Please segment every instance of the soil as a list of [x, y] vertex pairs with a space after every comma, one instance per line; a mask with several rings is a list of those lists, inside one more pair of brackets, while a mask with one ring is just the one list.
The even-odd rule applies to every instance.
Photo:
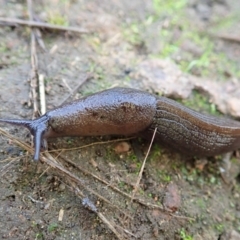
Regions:
[[[34, 162], [30, 153], [15, 144], [5, 136], [1, 134], [0, 143], [0, 171], [1, 175], [0, 188], [0, 238], [5, 239], [185, 239], [235, 239], [240, 239], [240, 157], [237, 151], [229, 162], [230, 166], [226, 173], [222, 173], [224, 161], [221, 156], [214, 156], [208, 159], [188, 158], [156, 144], [152, 146], [139, 186], [133, 201], [131, 199], [141, 166], [150, 142], [141, 139], [119, 140], [113, 137], [61, 138], [48, 140], [49, 150], [54, 150], [51, 154], [64, 168], [80, 179], [77, 184], [57, 169], [49, 167], [48, 163]], [[153, 57], [161, 48], [157, 25], [140, 29], [133, 29], [136, 23], [140, 25], [156, 12], [151, 1], [94, 1], [81, 0], [71, 1], [43, 0], [34, 2], [33, 9], [39, 19], [46, 20], [52, 16], [52, 22], [57, 24], [67, 16], [68, 25], [86, 28], [89, 32], [84, 34], [52, 30], [40, 29], [46, 49], [37, 46], [38, 73], [45, 76], [47, 110], [56, 107], [69, 96], [68, 101], [105, 89], [117, 86], [140, 88], [148, 91], [147, 81], [143, 84], [136, 73], [132, 74], [140, 62]], [[31, 119], [33, 112], [29, 82], [31, 67], [31, 58], [30, 29], [22, 26], [5, 26], [0, 27], [0, 97], [1, 101], [0, 110], [1, 118]], [[201, 1], [195, 0], [188, 3], [185, 10], [185, 17], [201, 31], [211, 25], [214, 19], [226, 12], [235, 12], [240, 6], [236, 1]], [[27, 4], [23, 1], [1, 1], [0, 17], [28, 19]], [[212, 41], [218, 45], [218, 51], [223, 51], [240, 68], [239, 56], [240, 42], [213, 37]], [[31, 143], [31, 137], [28, 131], [22, 128], [1, 124], [1, 128], [23, 142]], [[191, 52], [198, 54], [200, 50], [186, 41], [182, 51], [186, 53]], [[78, 90], [72, 97], [71, 92], [90, 73], [91, 77]], [[157, 22], [163, 21], [167, 28], [167, 22], [164, 17]], [[239, 79], [228, 73], [226, 77]], [[219, 79], [213, 73], [211, 79]], [[64, 149], [84, 147], [80, 149], [65, 150]], [[125, 33], [132, 28], [130, 36]], [[200, 75], [197, 70], [191, 74]], [[178, 29], [177, 34], [184, 30]], [[234, 24], [239, 25], [240, 21]]]

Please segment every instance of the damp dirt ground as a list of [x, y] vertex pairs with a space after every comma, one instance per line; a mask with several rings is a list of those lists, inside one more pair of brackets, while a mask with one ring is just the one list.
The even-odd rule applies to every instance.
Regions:
[[[141, 166], [149, 146], [149, 142], [139, 138], [121, 139], [109, 136], [49, 139], [48, 146], [50, 153], [62, 167], [74, 175], [80, 181], [75, 181], [59, 170], [51, 167], [47, 163], [34, 162], [31, 153], [16, 144], [2, 133], [0, 139], [0, 239], [7, 239], [155, 239], [181, 239], [185, 240], [198, 239], [238, 239], [240, 230], [240, 159], [238, 151], [232, 155], [227, 173], [222, 175], [223, 163], [222, 156], [215, 156], [205, 159], [186, 157], [154, 143], [152, 147], [145, 166], [138, 190], [132, 198]], [[37, 44], [38, 73], [44, 75], [47, 111], [56, 107], [68, 97], [68, 101], [102, 90], [117, 86], [132, 87], [160, 94], [160, 90], [149, 89], [147, 81], [142, 82], [136, 66], [143, 61], [157, 58], [176, 63], [181, 70], [191, 75], [225, 81], [230, 78], [240, 81], [240, 44], [236, 34], [240, 21], [234, 14], [240, 7], [235, 1], [182, 1], [137, 1], [94, 1], [77, 0], [73, 1], [34, 1], [33, 7], [35, 19], [65, 26], [75, 26], [88, 30], [84, 34], [40, 28], [45, 50]], [[31, 52], [30, 31], [28, 27], [1, 22], [0, 35], [0, 118], [11, 118], [32, 119], [33, 110], [29, 82], [31, 70]], [[0, 17], [28, 20], [28, 10], [26, 1], [1, 1]], [[28, 131], [22, 128], [1, 124], [2, 129], [23, 142], [31, 143], [31, 136]], [[221, 22], [221, 31], [208, 32]], [[73, 95], [72, 91], [80, 82], [84, 82]]]

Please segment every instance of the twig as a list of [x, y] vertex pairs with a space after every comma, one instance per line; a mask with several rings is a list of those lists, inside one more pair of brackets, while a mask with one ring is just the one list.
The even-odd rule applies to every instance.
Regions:
[[21, 157], [22, 156], [18, 156], [16, 157], [12, 158], [14, 157], [10, 157], [0, 161], [0, 163], [2, 163], [9, 162], [13, 160], [18, 161]]
[[70, 92], [72, 93], [72, 89], [67, 82], [65, 78], [62, 78], [62, 81], [65, 86], [69, 91]]
[[98, 145], [102, 145], [112, 143], [124, 141], [129, 140], [136, 138], [137, 137], [129, 137], [127, 138], [123, 138], [111, 140], [98, 142], [95, 142], [88, 144], [78, 147], [70, 148], [65, 148], [53, 150], [50, 150], [48, 151], [49, 153], [63, 151], [68, 151], [81, 149], [86, 148], [92, 146]]
[[224, 39], [222, 40], [230, 41], [238, 43], [240, 42], [240, 36], [236, 36], [232, 35], [228, 34], [230, 35], [222, 34], [216, 34], [218, 35], [213, 35], [214, 37]]
[[124, 228], [119, 225], [117, 227], [123, 231], [127, 234], [135, 238], [136, 240], [137, 238], [137, 236], [128, 230]]
[[89, 197], [84, 197], [82, 193], [78, 187], [76, 186], [74, 182], [70, 181], [69, 182], [69, 183], [77, 196], [82, 200], [82, 205], [97, 214], [97, 215], [109, 228], [116, 236], [118, 239], [122, 240], [124, 239], [118, 232], [114, 225], [100, 212], [99, 211], [93, 203], [87, 198]]
[[[50, 154], [46, 153], [44, 153], [48, 156], [46, 157], [41, 156], [41, 160], [46, 163], [50, 166], [54, 168], [59, 170], [67, 176], [71, 178], [70, 179], [76, 183], [81, 185], [82, 186], [88, 191], [92, 193], [109, 204], [112, 205], [113, 205], [112, 203], [88, 187], [83, 182], [83, 181], [67, 170], [63, 167], [56, 163], [55, 160]], [[119, 239], [123, 239], [117, 231], [115, 227], [111, 224], [103, 214], [97, 211], [95, 211], [98, 216], [111, 230], [116, 236]], [[82, 194], [80, 199], [84, 199], [85, 198]], [[78, 193], [79, 194], [80, 194], [79, 190]], [[116, 209], [120, 210], [119, 208]], [[55, 161], [52, 161], [53, 160]]]
[[[71, 183], [75, 182], [73, 183], [79, 184], [89, 191], [95, 195], [95, 192], [87, 187], [85, 185], [83, 181], [67, 170], [49, 154], [44, 153], [47, 155], [47, 158], [42, 156], [42, 153], [40, 156], [41, 161], [45, 162], [49, 166], [61, 172], [71, 180]], [[183, 216], [173, 214], [172, 212], [166, 209], [163, 209], [161, 206], [146, 202], [140, 199], [136, 198], [133, 199], [133, 200], [145, 206], [152, 208], [156, 208], [164, 211], [171, 215], [173, 217], [189, 220], [195, 220], [194, 218]], [[86, 170], [78, 166], [74, 163], [72, 161], [68, 160], [67, 162], [71, 164], [80, 170], [84, 173], [93, 177], [109, 186], [113, 189], [127, 197], [131, 199], [132, 199], [132, 196], [122, 191], [116, 187], [109, 185], [106, 181], [102, 179], [97, 176], [90, 173]], [[22, 148], [33, 154], [34, 152], [33, 148], [31, 147], [27, 144], [17, 139], [13, 136], [5, 131], [1, 128], [0, 129], [0, 133]], [[79, 191], [78, 192], [78, 188], [74, 187], [75, 192], [82, 200], [85, 196]], [[110, 203], [113, 207], [115, 207], [122, 212], [131, 219], [132, 217], [129, 216], [124, 212], [117, 207]], [[106, 202], [109, 203], [108, 199]], [[105, 202], [105, 199], [101, 199], [104, 200]]]
[[33, 19], [32, 5], [32, 0], [27, 0], [28, 12], [29, 18], [31, 22]]
[[139, 184], [142, 177], [142, 174], [144, 170], [146, 161], [150, 152], [155, 136], [157, 129], [158, 128], [155, 128], [150, 144], [147, 152], [140, 170], [137, 181], [135, 185], [135, 188], [134, 188], [131, 201], [133, 200], [136, 193], [139, 187]]
[[[31, 95], [33, 103], [33, 107], [34, 111], [33, 114], [33, 118], [35, 118], [38, 114], [38, 109], [37, 92], [37, 88], [38, 70], [38, 62], [36, 52], [36, 45], [35, 36], [33, 31], [31, 28], [31, 73], [30, 77]], [[32, 1], [30, 0], [28, 0], [28, 12], [30, 20], [34, 19], [33, 18], [32, 9]]]
[[89, 31], [83, 28], [73, 27], [68, 27], [57, 25], [47, 23], [39, 22], [31, 20], [24, 20], [13, 18], [8, 18], [0, 17], [0, 25], [2, 21], [3, 22], [7, 23], [8, 27], [11, 23], [13, 26], [20, 25], [31, 27], [43, 28], [47, 29], [63, 31], [69, 31], [79, 33], [88, 33]]
[[[45, 47], [44, 43], [41, 37], [41, 33], [39, 29], [35, 28], [36, 29], [31, 29], [31, 35], [32, 33], [33, 32], [35, 36], [35, 41], [36, 39], [40, 47], [42, 47], [44, 51], [46, 50]], [[27, 2], [28, 6], [28, 12], [30, 21], [33, 21], [34, 18], [32, 8], [32, 0], [28, 0]]]
[[34, 153], [34, 149], [28, 145], [28, 144], [21, 141], [17, 139], [13, 136], [5, 131], [1, 128], [0, 129], [0, 133], [7, 137], [9, 139], [16, 144], [27, 151], [28, 151], [32, 154]]
[[182, 219], [191, 221], [195, 221], [197, 219], [190, 217], [178, 215], [171, 213], [170, 212], [170, 216], [173, 216], [171, 217]]
[[65, 103], [69, 98], [73, 96], [84, 83], [92, 78], [92, 75], [91, 74], [87, 74], [82, 80], [81, 78], [78, 84], [64, 100], [63, 98], [63, 101], [58, 105], [61, 105]]
[[43, 50], [44, 51], [46, 52], [46, 48], [44, 42], [42, 38], [42, 36], [41, 32], [39, 28], [35, 28], [34, 30], [36, 41], [37, 39], [38, 44]]
[[[40, 157], [41, 161], [46, 163], [49, 166], [59, 171], [65, 175], [68, 179], [77, 184], [79, 184], [85, 189], [98, 197], [107, 203], [118, 209], [118, 210], [126, 215], [126, 213], [122, 211], [122, 210], [115, 206], [109, 201], [88, 187], [84, 183], [81, 179], [75, 176], [74, 174], [67, 170], [58, 162], [48, 153], [44, 153], [46, 157], [44, 157], [41, 153]], [[26, 150], [31, 152], [32, 155], [33, 153], [33, 149], [27, 144], [22, 142], [2, 129], [0, 127], [0, 133], [1, 133], [5, 136], [10, 139], [16, 144]], [[101, 218], [104, 223], [110, 225], [106, 225], [115, 233], [118, 238], [119, 239], [123, 239], [119, 234], [112, 224], [103, 216], [103, 214], [96, 212], [99, 218]], [[83, 194], [74, 187], [74, 190], [76, 190], [76, 193], [81, 199], [86, 198]]]
[[43, 204], [45, 202], [37, 200], [36, 200], [29, 195], [28, 196], [28, 197], [32, 202], [37, 203]]
[[[2, 177], [9, 171], [10, 167], [14, 161], [14, 163], [15, 163], [19, 161], [20, 161], [20, 157], [15, 157], [17, 158], [13, 158], [10, 162], [5, 165], [6, 166], [1, 167], [0, 173], [2, 173], [1, 176]], [[1, 163], [3, 162], [2, 160]]]
[[83, 195], [79, 188], [72, 182], [69, 182], [71, 186], [74, 190], [75, 194], [82, 200], [82, 205], [97, 214], [100, 219], [108, 226], [117, 237], [119, 239], [123, 239], [118, 232], [111, 222], [107, 220], [107, 218], [100, 212], [98, 210], [94, 204], [87, 198], [89, 197], [83, 197]]
[[[115, 191], [128, 198], [133, 200], [133, 201], [138, 203], [144, 206], [151, 208], [156, 208], [165, 211], [169, 213], [171, 213], [172, 212], [165, 209], [161, 206], [154, 204], [145, 202], [145, 201], [138, 198], [132, 198], [132, 195], [131, 195], [127, 193], [122, 191], [118, 188], [117, 187], [110, 184], [107, 181], [92, 173], [87, 170], [76, 164], [72, 161], [68, 159], [64, 158], [64, 162], [65, 161], [73, 166], [77, 169], [84, 173], [86, 175], [88, 175], [92, 177], [100, 182], [101, 182]], [[125, 215], [131, 219], [133, 218], [125, 213]]]
[[127, 215], [125, 212], [118, 207], [116, 206], [104, 197], [88, 187], [84, 183], [81, 179], [77, 177], [72, 173], [65, 169], [64, 166], [60, 165], [59, 166], [59, 162], [56, 162], [54, 158], [47, 152], [46, 152], [43, 154], [47, 157], [40, 156], [44, 163], [45, 162], [50, 166], [56, 169], [56, 168], [59, 170], [67, 176], [71, 178], [71, 180], [78, 184], [79, 184], [85, 189], [89, 192], [96, 196], [103, 201], [113, 207], [117, 209], [124, 214]]
[[44, 76], [45, 75], [41, 74], [39, 76], [39, 91], [40, 101], [40, 105], [41, 113], [42, 115], [46, 113], [46, 105], [45, 90], [44, 80]]
[[111, 222], [107, 220], [107, 219], [102, 213], [98, 213], [98, 217], [109, 227], [119, 240], [123, 240], [124, 238], [119, 234], [114, 226], [113, 226]]

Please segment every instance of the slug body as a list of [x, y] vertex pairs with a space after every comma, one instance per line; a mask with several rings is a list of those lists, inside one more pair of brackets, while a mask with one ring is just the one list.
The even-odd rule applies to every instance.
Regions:
[[51, 137], [72, 136], [120, 135], [140, 135], [144, 137], [150, 136], [157, 127], [156, 139], [164, 144], [188, 155], [209, 156], [228, 152], [236, 149], [240, 147], [240, 123], [233, 120], [204, 115], [185, 107], [174, 101], [164, 97], [160, 97], [138, 90], [127, 88], [114, 88], [100, 92], [61, 106], [52, 110], [35, 120], [22, 120], [0, 119], [3, 122], [27, 127], [31, 132], [34, 137], [35, 150], [34, 159], [38, 161], [41, 147], [44, 146], [44, 140]]

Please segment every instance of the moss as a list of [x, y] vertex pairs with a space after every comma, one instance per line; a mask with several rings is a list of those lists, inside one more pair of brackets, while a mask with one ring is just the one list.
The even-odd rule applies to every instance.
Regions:
[[191, 235], [187, 234], [186, 230], [183, 228], [180, 230], [180, 238], [183, 240], [193, 240], [193, 237]]
[[50, 12], [50, 10], [46, 13], [48, 13], [48, 17], [47, 19], [48, 23], [61, 26], [69, 26], [68, 16], [67, 18], [67, 16], [60, 13], [61, 12], [51, 10]]
[[157, 172], [159, 176], [161, 182], [169, 183], [172, 179], [171, 175], [169, 174], [168, 170], [157, 170]]
[[[172, 60], [179, 65], [182, 71], [196, 75], [206, 77], [217, 76], [221, 81], [232, 75], [240, 78], [240, 70], [238, 64], [225, 55], [225, 53], [218, 51], [215, 46], [216, 42], [211, 33], [218, 29], [231, 26], [238, 21], [238, 17], [235, 14], [224, 19], [215, 19], [214, 27], [211, 31], [200, 32], [187, 16], [186, 11], [188, 2], [185, 0], [173, 1], [154, 0], [152, 1], [154, 12], [150, 15], [146, 16], [145, 20], [138, 22], [132, 22], [123, 26], [123, 35], [127, 41], [133, 45], [145, 45], [147, 30], [152, 27], [156, 30], [154, 34], [161, 46], [159, 52], [151, 55], [154, 57], [163, 58], [167, 58]], [[188, 41], [195, 46], [196, 52], [184, 49], [182, 45], [188, 45]], [[178, 31], [177, 38], [174, 34]]]
[[213, 115], [219, 116], [221, 115], [219, 111], [217, 110], [216, 105], [210, 102], [208, 97], [203, 95], [199, 92], [195, 90], [194, 90], [191, 98], [187, 99], [188, 100], [183, 100], [181, 101], [184, 105], [188, 107], [205, 113], [209, 113]]
[[52, 232], [58, 229], [59, 228], [57, 223], [53, 223], [49, 225], [48, 228], [48, 232]]

